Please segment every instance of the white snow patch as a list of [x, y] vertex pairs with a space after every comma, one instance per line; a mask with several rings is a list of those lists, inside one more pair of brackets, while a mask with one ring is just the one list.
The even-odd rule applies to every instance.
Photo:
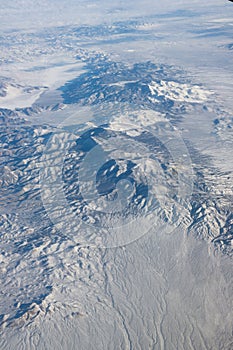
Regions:
[[192, 86], [187, 84], [183, 84], [172, 81], [165, 81], [161, 80], [162, 81], [158, 82], [153, 81], [150, 85], [149, 83], [149, 88], [152, 95], [164, 96], [170, 100], [186, 102], [195, 103], [201, 103], [209, 98], [212, 93], [212, 92], [204, 89], [197, 85]]
[[7, 96], [3, 97], [0, 96], [0, 108], [12, 109], [19, 108], [23, 108], [31, 106], [39, 97], [46, 89], [45, 88], [31, 89], [26, 89], [20, 86], [8, 85], [6, 91], [6, 95]]
[[[132, 112], [134, 113], [128, 111], [124, 112], [124, 114], [118, 116], [111, 121], [110, 126], [112, 130], [118, 131], [122, 131], [122, 130], [126, 131], [129, 136], [135, 136], [139, 135], [139, 133], [137, 129], [138, 126], [142, 127], [147, 127], [153, 125], [154, 125], [159, 122], [164, 122], [166, 121], [165, 116], [165, 114], [158, 112], [150, 110], [139, 110], [141, 111]], [[135, 129], [136, 124], [137, 126]]]

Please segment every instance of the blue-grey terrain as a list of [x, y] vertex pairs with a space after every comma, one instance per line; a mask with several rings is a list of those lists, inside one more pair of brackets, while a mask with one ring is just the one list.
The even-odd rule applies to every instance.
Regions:
[[210, 6], [199, 1], [179, 1], [175, 3], [152, 1], [124, 3], [120, 1], [107, 2], [87, 1], [14, 1], [10, 4], [0, 4], [1, 29], [0, 122], [0, 268], [1, 272], [0, 305], [0, 349], [185, 349], [232, 349], [233, 215], [233, 115], [232, 24], [233, 4], [216, 1]]

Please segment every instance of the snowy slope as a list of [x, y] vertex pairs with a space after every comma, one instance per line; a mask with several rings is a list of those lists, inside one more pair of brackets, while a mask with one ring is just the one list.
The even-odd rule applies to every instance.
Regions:
[[0, 350], [31, 349], [99, 349], [228, 350], [232, 349], [233, 271], [232, 267], [233, 229], [232, 205], [233, 201], [232, 120], [232, 27], [229, 16], [233, 6], [214, 1], [212, 5], [198, 1], [155, 2], [84, 1], [15, 1], [0, 4], [1, 28], [4, 34], [1, 39], [0, 118], [0, 272]]

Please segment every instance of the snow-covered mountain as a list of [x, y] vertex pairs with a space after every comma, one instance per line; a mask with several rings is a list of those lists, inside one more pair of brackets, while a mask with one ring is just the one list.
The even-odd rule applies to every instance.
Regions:
[[[142, 6], [138, 1], [125, 3], [59, 1], [25, 2], [17, 1], [0, 5], [4, 18], [0, 25], [5, 33], [1, 39], [0, 118], [0, 230], [1, 240], [0, 263], [1, 278], [0, 293], [0, 349], [185, 349], [232, 349], [232, 272], [233, 224], [232, 109], [230, 92], [232, 88], [231, 26], [228, 11], [216, 2], [211, 9], [200, 1], [190, 2], [162, 3], [145, 1]], [[5, 16], [16, 19], [7, 24]], [[18, 12], [25, 5], [25, 12]]]

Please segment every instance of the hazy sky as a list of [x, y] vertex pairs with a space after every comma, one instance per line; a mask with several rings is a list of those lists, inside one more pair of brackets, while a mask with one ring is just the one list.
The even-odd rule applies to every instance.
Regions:
[[71, 24], [90, 24], [106, 22], [112, 22], [134, 17], [140, 17], [170, 12], [177, 10], [188, 10], [194, 13], [199, 13], [203, 16], [215, 15], [219, 18], [228, 16], [231, 7], [233, 12], [233, 5], [226, 1], [213, 0], [210, 7], [209, 2], [205, 2], [198, 0], [189, 1], [185, 0], [170, 1], [166, 0], [142, 0], [117, 1], [115, 0], [111, 1], [103, 0], [99, 1], [69, 0], [51, 0], [15, 0], [8, 2], [0, 1], [0, 26], [1, 30], [21, 28], [33, 28]]

